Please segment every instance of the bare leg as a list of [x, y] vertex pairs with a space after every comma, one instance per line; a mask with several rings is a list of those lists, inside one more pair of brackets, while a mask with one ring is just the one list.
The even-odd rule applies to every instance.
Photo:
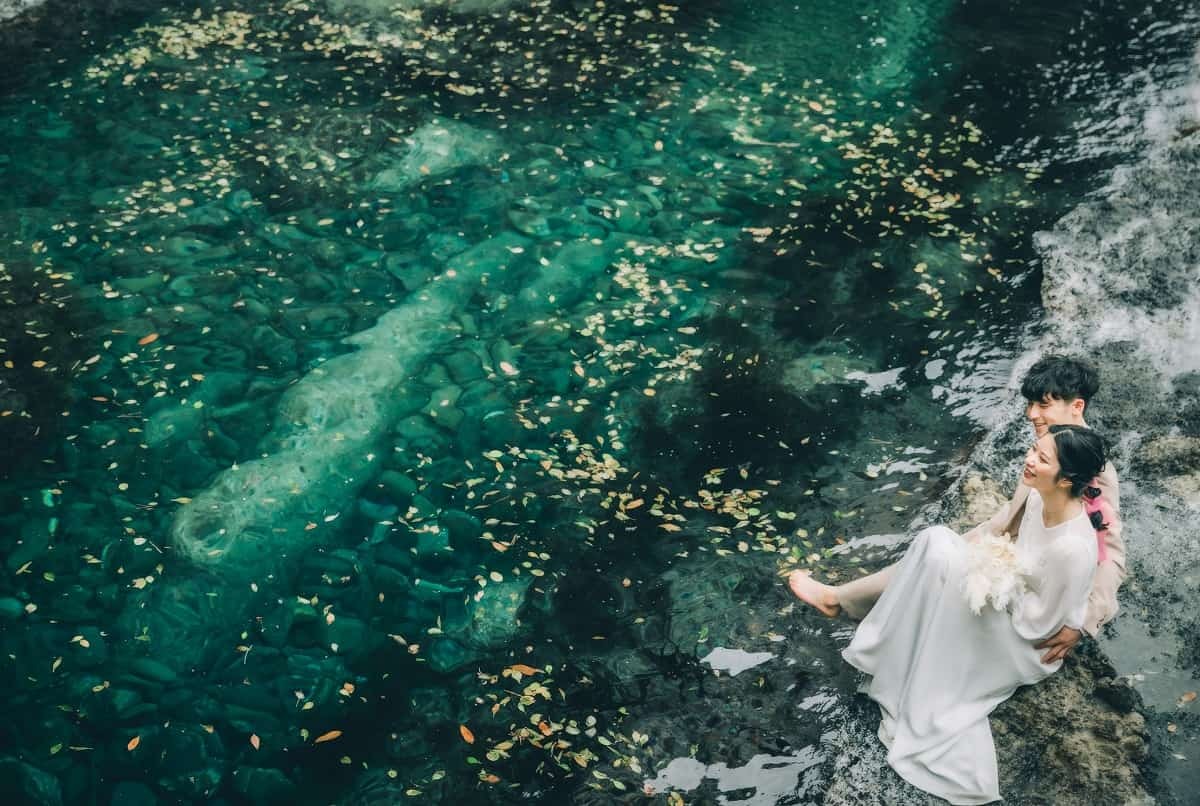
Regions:
[[798, 570], [792, 572], [788, 578], [789, 587], [796, 596], [825, 615], [832, 618], [838, 616], [841, 609], [836, 589], [832, 586], [821, 583], [812, 578], [809, 572]]

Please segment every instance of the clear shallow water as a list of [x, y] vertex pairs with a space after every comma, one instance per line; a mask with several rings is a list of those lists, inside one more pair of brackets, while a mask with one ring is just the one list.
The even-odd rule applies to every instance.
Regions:
[[[22, 49], [4, 84], [4, 312], [3, 425], [14, 452], [5, 481], [4, 634], [10, 714], [4, 745], [57, 781], [65, 799], [157, 796], [171, 800], [391, 802], [399, 798], [604, 799], [636, 789], [670, 758], [695, 756], [717, 780], [761, 755], [796, 759], [769, 797], [800, 803], [824, 791], [850, 686], [829, 634], [787, 612], [777, 573], [857, 535], [899, 531], [952, 480], [966, 448], [1005, 417], [1008, 370], [1036, 310], [1038, 276], [1028, 233], [1060, 214], [1096, 170], [1124, 157], [1136, 136], [1102, 122], [1129, 89], [1113, 77], [1157, 69], [1147, 53], [1185, 52], [1186, 28], [1162, 29], [1121, 12], [1141, 36], [1118, 48], [1107, 18], [1014, 9], [999, 22], [978, 9], [764, 5], [518, 4], [460, 15], [384, 4], [286, 2], [152, 9], [40, 28], [54, 54]], [[699, 660], [715, 649], [765, 653], [786, 645], [777, 662], [803, 670], [785, 692], [764, 695], [753, 668], [725, 688]]]

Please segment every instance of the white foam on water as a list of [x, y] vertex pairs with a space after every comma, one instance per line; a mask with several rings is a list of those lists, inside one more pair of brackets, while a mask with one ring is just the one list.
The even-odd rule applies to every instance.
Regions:
[[[745, 765], [732, 767], [723, 763], [706, 764], [694, 758], [682, 757], [674, 759], [658, 772], [657, 777], [644, 781], [643, 788], [648, 793], [663, 793], [669, 791], [689, 792], [700, 787], [705, 780], [713, 780], [720, 793], [739, 792], [735, 801], [721, 794], [715, 802], [723, 804], [735, 802], [747, 806], [773, 806], [782, 798], [808, 795], [803, 779], [805, 771], [825, 762], [825, 754], [815, 747], [805, 747], [790, 755], [755, 754]], [[748, 789], [754, 792], [745, 798], [739, 793]]]
[[28, 11], [44, 4], [46, 0], [0, 0], [0, 23], [14, 19]]
[[768, 652], [748, 652], [744, 650], [721, 647], [716, 647], [699, 661], [708, 665], [714, 670], [727, 672], [731, 676], [736, 676], [742, 672], [760, 665], [774, 658], [775, 654]]

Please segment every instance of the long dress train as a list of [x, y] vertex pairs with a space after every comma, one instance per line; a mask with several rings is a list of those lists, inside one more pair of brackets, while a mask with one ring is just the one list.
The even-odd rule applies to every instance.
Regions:
[[1034, 643], [1054, 634], [1063, 626], [1082, 627], [1097, 559], [1097, 540], [1085, 512], [1050, 529], [1044, 526], [1042, 499], [1032, 490], [1015, 546], [1032, 563], [1027, 593], [1006, 612], [986, 606], [979, 616], [971, 612], [962, 591], [968, 544], [953, 531], [941, 525], [922, 530], [913, 540], [881, 597], [858, 627], [842, 657], [870, 677], [862, 689], [881, 706], [880, 739], [888, 749], [888, 763], [911, 784], [956, 804], [982, 804], [1000, 799], [996, 756], [988, 719], [990, 712], [1022, 685], [1035, 683], [1057, 670], [1062, 663], [1042, 664]]

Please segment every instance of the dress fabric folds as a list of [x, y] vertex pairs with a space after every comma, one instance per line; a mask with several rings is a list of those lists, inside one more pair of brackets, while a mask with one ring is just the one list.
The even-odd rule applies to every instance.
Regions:
[[888, 762], [896, 772], [916, 787], [956, 804], [984, 804], [1000, 799], [996, 754], [987, 716], [1020, 686], [1035, 683], [1059, 669], [1062, 661], [1043, 665], [1034, 643], [1054, 634], [1064, 625], [1079, 629], [1085, 620], [1089, 592], [1097, 564], [1097, 540], [1091, 524], [1081, 507], [1079, 515], [1049, 529], [1044, 525], [1042, 499], [1032, 490], [1017, 537], [1017, 552], [1031, 564], [1026, 593], [1005, 612], [985, 606], [980, 616], [971, 613], [962, 590], [969, 544], [954, 531], [938, 525], [917, 533], [879, 600], [858, 627], [842, 657], [869, 677], [861, 688], [881, 707], [880, 739], [888, 749]]

